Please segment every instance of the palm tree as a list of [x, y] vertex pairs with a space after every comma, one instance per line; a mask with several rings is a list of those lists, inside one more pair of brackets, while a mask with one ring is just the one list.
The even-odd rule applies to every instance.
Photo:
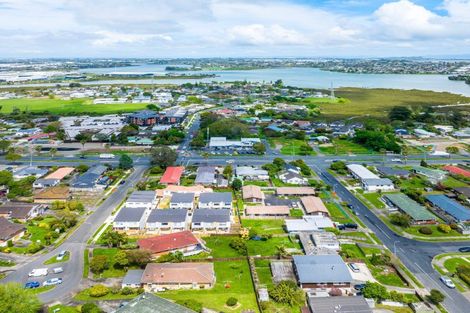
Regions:
[[280, 246], [276, 246], [277, 255], [279, 259], [283, 258], [289, 255], [285, 247], [286, 246], [281, 245]]
[[51, 148], [49, 151], [50, 154], [52, 158], [57, 154], [57, 148]]

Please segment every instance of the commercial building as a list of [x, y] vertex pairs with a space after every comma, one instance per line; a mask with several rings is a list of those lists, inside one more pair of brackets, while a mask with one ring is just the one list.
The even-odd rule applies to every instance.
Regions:
[[229, 140], [225, 137], [210, 137], [209, 148], [212, 151], [228, 152], [249, 153], [253, 153], [253, 145], [261, 142], [259, 138], [242, 138], [239, 140]]
[[365, 191], [373, 192], [375, 191], [382, 190], [380, 191], [392, 190], [395, 188], [393, 183], [390, 179], [386, 178], [381, 178], [377, 175], [371, 172], [370, 170], [363, 166], [358, 164], [348, 164], [347, 167], [353, 177], [361, 181], [362, 187]]
[[157, 112], [149, 110], [142, 110], [128, 115], [127, 119], [128, 123], [134, 124], [140, 126], [152, 126], [158, 123], [159, 119], [159, 116]]
[[457, 222], [463, 222], [470, 221], [470, 209], [467, 208], [454, 200], [451, 199], [444, 195], [427, 195], [426, 198], [432, 205], [440, 210]]
[[385, 194], [384, 198], [388, 204], [392, 206], [397, 208], [400, 212], [405, 214], [409, 216], [414, 224], [432, 224], [436, 223], [436, 217], [431, 213], [424, 207], [404, 194], [400, 193], [395, 194]]

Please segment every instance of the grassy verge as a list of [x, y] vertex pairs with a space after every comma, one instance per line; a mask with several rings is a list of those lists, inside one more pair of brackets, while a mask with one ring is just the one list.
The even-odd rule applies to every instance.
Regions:
[[43, 263], [46, 265], [47, 265], [59, 263], [63, 263], [69, 261], [70, 257], [70, 252], [67, 252], [63, 259], [59, 261], [57, 260], [57, 256], [54, 256], [48, 260]]
[[84, 278], [88, 278], [90, 269], [89, 268], [89, 251], [90, 250], [86, 249], [84, 251], [84, 264], [83, 273], [82, 277]]

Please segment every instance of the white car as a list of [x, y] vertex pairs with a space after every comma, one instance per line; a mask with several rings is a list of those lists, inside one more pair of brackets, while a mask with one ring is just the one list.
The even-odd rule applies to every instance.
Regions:
[[56, 267], [58, 268], [53, 268], [52, 271], [54, 274], [62, 273], [64, 271], [62, 267]]
[[66, 255], [67, 253], [68, 252], [64, 250], [60, 252], [56, 258], [57, 261], [62, 261]]
[[390, 160], [393, 162], [397, 162], [401, 163], [403, 161], [399, 158], [394, 158]]
[[441, 282], [443, 282], [447, 287], [451, 288], [455, 288], [455, 284], [453, 282], [449, 277], [445, 276], [441, 276], [440, 278]]
[[37, 268], [39, 269], [34, 269], [27, 275], [30, 277], [34, 277], [47, 276], [48, 272], [48, 269], [46, 268]]
[[43, 286], [52, 286], [60, 284], [63, 282], [62, 278], [53, 278], [48, 280], [47, 279], [44, 283], [43, 281]]

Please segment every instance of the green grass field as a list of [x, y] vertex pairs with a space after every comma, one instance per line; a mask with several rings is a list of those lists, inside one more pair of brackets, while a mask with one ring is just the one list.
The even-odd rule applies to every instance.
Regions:
[[447, 177], [442, 183], [445, 187], [450, 188], [466, 187], [468, 186], [467, 184], [452, 177]]
[[[231, 262], [214, 262], [214, 267], [217, 279], [215, 285], [212, 289], [200, 290], [181, 290], [162, 292], [157, 295], [174, 300], [179, 300], [194, 299], [203, 303], [204, 307], [220, 311], [229, 312], [241, 312], [247, 310], [252, 310], [259, 313], [257, 305], [251, 277], [247, 261], [233, 261]], [[225, 302], [229, 297], [233, 297], [237, 298], [240, 304], [236, 309], [229, 309], [225, 306]]]
[[330, 203], [325, 203], [325, 207], [326, 206], [333, 221], [341, 223], [351, 223], [353, 222], [351, 218], [342, 212], [341, 210], [335, 203], [329, 202]]
[[122, 104], [93, 104], [91, 100], [87, 99], [80, 99], [66, 100], [42, 98], [36, 98], [32, 99], [16, 99], [0, 100], [0, 106], [1, 108], [0, 113], [11, 113], [16, 108], [21, 111], [36, 112], [48, 112], [56, 114], [88, 113], [107, 114], [123, 112], [131, 112], [144, 109], [146, 108], [146, 104], [134, 104], [130, 103]]
[[[286, 155], [300, 155], [300, 147], [302, 146], [309, 145], [306, 141], [295, 139], [275, 138], [274, 141], [277, 144], [282, 145], [281, 149], [280, 150], [281, 154]], [[315, 155], [315, 151], [311, 151], [310, 150], [309, 155]]]
[[361, 195], [368, 200], [370, 202], [377, 208], [381, 209], [385, 208], [385, 205], [380, 199], [382, 195], [377, 193], [365, 193]]
[[470, 98], [455, 94], [444, 92], [437, 92], [417, 90], [384, 89], [344, 88], [340, 88], [336, 90], [336, 96], [348, 99], [345, 103], [320, 103], [321, 117], [329, 119], [342, 119], [350, 117], [356, 117], [363, 118], [369, 116], [378, 118], [382, 118], [386, 117], [391, 108], [395, 106], [405, 106], [413, 108], [460, 103], [466, 103], [470, 102]]
[[416, 236], [427, 237], [461, 237], [465, 236], [463, 235], [459, 232], [455, 230], [452, 230], [448, 233], [447, 234], [440, 231], [438, 229], [437, 225], [426, 225], [426, 226], [431, 228], [433, 232], [431, 235], [424, 235], [418, 231], [422, 227], [420, 226], [412, 226], [408, 228], [404, 229], [402, 228], [406, 233], [412, 234]]
[[285, 233], [283, 226], [285, 221], [282, 219], [242, 219], [242, 226], [248, 228], [253, 229], [260, 234], [281, 234]]
[[470, 266], [470, 262], [467, 261], [462, 258], [458, 257], [454, 258], [451, 258], [444, 261], [444, 267], [451, 273], [455, 273], [456, 269], [459, 265], [465, 265]]
[[376, 154], [377, 152], [368, 149], [360, 145], [348, 140], [340, 139], [335, 139], [331, 144], [323, 145], [319, 145], [319, 149], [322, 153], [330, 155], [337, 155], [358, 154]]
[[57, 260], [57, 256], [54, 256], [48, 260], [43, 263], [46, 265], [54, 264], [58, 263], [62, 263], [67, 262], [70, 258], [70, 253], [68, 252], [61, 261], [59, 261]]

